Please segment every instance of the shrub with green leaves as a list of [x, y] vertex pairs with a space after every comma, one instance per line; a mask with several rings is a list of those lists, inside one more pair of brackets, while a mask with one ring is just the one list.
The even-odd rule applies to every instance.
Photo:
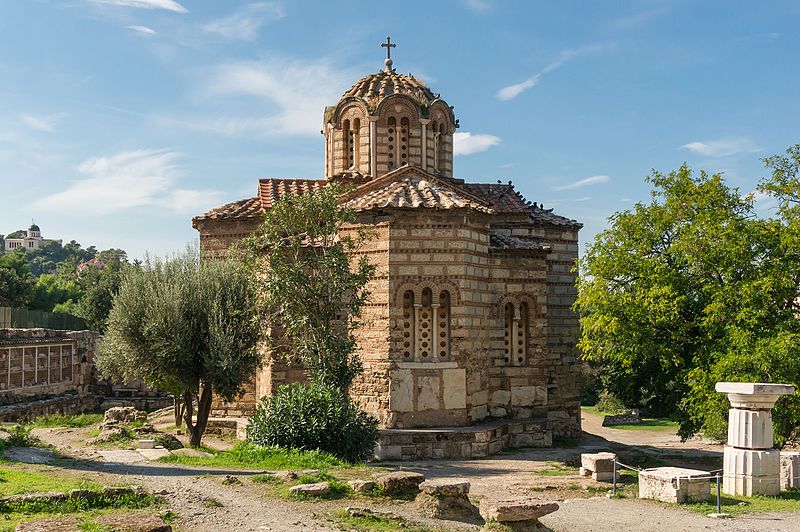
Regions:
[[247, 439], [258, 445], [325, 451], [348, 462], [362, 461], [371, 457], [378, 435], [376, 419], [361, 410], [360, 405], [346, 394], [333, 387], [316, 384], [303, 385], [297, 383], [287, 386], [281, 386], [273, 396], [264, 398], [251, 419], [247, 429]]

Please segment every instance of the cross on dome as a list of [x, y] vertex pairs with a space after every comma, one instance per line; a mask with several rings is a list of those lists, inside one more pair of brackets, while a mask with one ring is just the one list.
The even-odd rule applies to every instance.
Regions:
[[379, 46], [386, 48], [387, 52], [387, 59], [385, 60], [386, 70], [391, 72], [393, 62], [391, 58], [391, 48], [395, 48], [397, 45], [391, 42], [391, 37], [387, 35], [386, 42], [387, 43], [383, 43]]

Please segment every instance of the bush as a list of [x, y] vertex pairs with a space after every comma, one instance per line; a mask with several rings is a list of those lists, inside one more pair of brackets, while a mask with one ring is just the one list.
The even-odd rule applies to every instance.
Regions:
[[358, 404], [347, 395], [333, 388], [317, 384], [302, 385], [296, 383], [289, 386], [281, 386], [273, 396], [264, 398], [251, 419], [247, 429], [247, 439], [256, 445], [324, 451], [348, 462], [363, 461], [371, 457], [378, 435], [376, 419], [363, 412]]
[[610, 393], [605, 391], [600, 393], [596, 406], [599, 412], [607, 414], [620, 414], [630, 410], [625, 407], [622, 401]]

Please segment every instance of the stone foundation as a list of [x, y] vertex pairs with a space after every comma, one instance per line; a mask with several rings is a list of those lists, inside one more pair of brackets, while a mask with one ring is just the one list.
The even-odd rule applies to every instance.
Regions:
[[497, 453], [506, 447], [552, 447], [552, 433], [546, 420], [537, 419], [509, 420], [495, 421], [467, 427], [416, 429], [381, 429], [375, 452], [376, 457], [383, 460], [454, 459], [485, 457]]
[[67, 394], [59, 396], [9, 405], [0, 406], [0, 422], [6, 422], [29, 421], [44, 415], [59, 414], [78, 414], [97, 411], [99, 404], [99, 400], [96, 396], [89, 394]]

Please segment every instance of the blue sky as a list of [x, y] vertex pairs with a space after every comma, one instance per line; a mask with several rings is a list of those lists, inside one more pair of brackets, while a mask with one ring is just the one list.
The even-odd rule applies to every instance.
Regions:
[[668, 171], [685, 161], [697, 169], [724, 171], [730, 182], [748, 193], [766, 173], [759, 159], [800, 142], [799, 2], [627, 1], [608, 2], [448, 0], [422, 2], [328, 1], [238, 2], [175, 0], [2, 0], [0, 12], [0, 234], [24, 227], [34, 218], [47, 237], [128, 250], [132, 257], [176, 251], [196, 237], [190, 217], [222, 203], [254, 196], [258, 177], [322, 177], [323, 169], [322, 114], [358, 77], [381, 68], [385, 52], [378, 46], [388, 33], [398, 45], [393, 54], [396, 70], [423, 78], [453, 106], [460, 121], [455, 174], [470, 181], [513, 180], [527, 198], [585, 223], [582, 241], [592, 240], [610, 214], [649, 197], [644, 178], [653, 168]]

